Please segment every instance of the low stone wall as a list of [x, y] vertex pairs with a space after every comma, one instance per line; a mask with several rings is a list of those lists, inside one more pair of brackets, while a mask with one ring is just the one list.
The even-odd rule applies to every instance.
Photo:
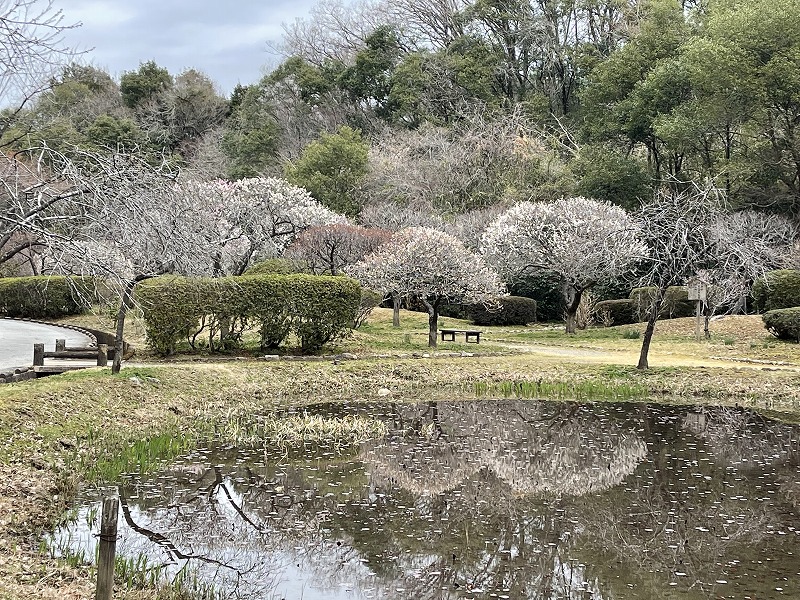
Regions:
[[14, 369], [13, 372], [0, 373], [0, 384], [13, 383], [34, 379], [38, 376], [32, 367], [23, 367]]

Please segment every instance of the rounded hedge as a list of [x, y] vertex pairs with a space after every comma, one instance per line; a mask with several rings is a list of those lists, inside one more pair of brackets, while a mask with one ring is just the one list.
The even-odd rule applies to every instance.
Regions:
[[505, 296], [498, 298], [499, 307], [493, 310], [481, 305], [468, 306], [467, 313], [472, 324], [487, 326], [524, 326], [537, 320], [537, 302], [531, 298], [516, 296]]
[[23, 277], [0, 278], [0, 314], [13, 318], [49, 319], [84, 313], [90, 306], [95, 295], [95, 280], [90, 277], [31, 276]]
[[257, 275], [211, 279], [172, 277], [162, 277], [142, 282], [136, 290], [136, 298], [144, 313], [148, 342], [155, 351], [165, 355], [173, 353], [178, 342], [185, 339], [194, 350], [206, 336], [210, 350], [227, 349], [237, 345], [245, 329], [254, 328], [259, 332], [261, 349], [276, 348], [292, 333], [296, 335], [304, 352], [316, 352], [326, 343], [344, 335], [351, 330], [361, 299], [361, 286], [351, 278], [294, 274], [290, 275]]
[[595, 321], [608, 326], [617, 325], [626, 325], [633, 324], [638, 322], [638, 316], [634, 302], [629, 299], [617, 299], [613, 300], [606, 300], [596, 303], [594, 310], [594, 317]]
[[782, 309], [800, 306], [800, 270], [777, 270], [766, 273], [764, 277], [756, 281], [753, 286], [752, 293], [755, 308], [760, 312]]
[[765, 326], [770, 333], [780, 339], [800, 342], [800, 307], [787, 308], [772, 310], [765, 313], [762, 316]]

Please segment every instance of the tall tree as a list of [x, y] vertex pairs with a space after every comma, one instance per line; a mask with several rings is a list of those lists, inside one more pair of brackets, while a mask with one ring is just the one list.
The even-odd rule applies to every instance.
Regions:
[[354, 190], [367, 172], [367, 158], [368, 146], [362, 139], [359, 131], [343, 125], [334, 133], [323, 133], [321, 137], [307, 146], [298, 160], [286, 166], [285, 172], [287, 180], [308, 190], [314, 198], [332, 210], [351, 216], [357, 214], [359, 208]]
[[138, 70], [123, 73], [120, 80], [120, 88], [123, 100], [126, 106], [134, 109], [173, 86], [173, 77], [166, 68], [159, 67], [155, 61], [151, 60], [140, 64]]

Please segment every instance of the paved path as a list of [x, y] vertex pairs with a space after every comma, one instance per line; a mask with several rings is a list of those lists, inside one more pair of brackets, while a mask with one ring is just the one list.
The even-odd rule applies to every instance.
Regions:
[[51, 325], [6, 319], [0, 319], [0, 372], [5, 372], [17, 367], [26, 367], [32, 364], [34, 343], [45, 343], [45, 351], [54, 351], [56, 339], [65, 339], [68, 347], [88, 346], [92, 340], [84, 334], [73, 330]]

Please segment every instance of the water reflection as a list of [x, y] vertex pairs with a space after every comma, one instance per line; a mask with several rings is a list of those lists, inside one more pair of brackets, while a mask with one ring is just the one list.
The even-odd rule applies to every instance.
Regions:
[[[171, 573], [188, 565], [235, 598], [403, 598], [438, 599], [495, 598], [532, 599], [769, 598], [800, 597], [799, 549], [800, 447], [797, 429], [740, 409], [691, 410], [647, 405], [504, 401], [311, 407], [331, 418], [358, 412], [385, 420], [390, 432], [347, 457], [311, 447], [285, 455], [268, 449], [211, 447], [198, 450], [153, 477], [128, 476], [117, 488], [123, 503], [124, 536], [118, 547], [130, 557], [144, 552], [155, 562], [171, 565]], [[87, 493], [79, 522], [56, 536], [90, 548], [91, 494]]]

